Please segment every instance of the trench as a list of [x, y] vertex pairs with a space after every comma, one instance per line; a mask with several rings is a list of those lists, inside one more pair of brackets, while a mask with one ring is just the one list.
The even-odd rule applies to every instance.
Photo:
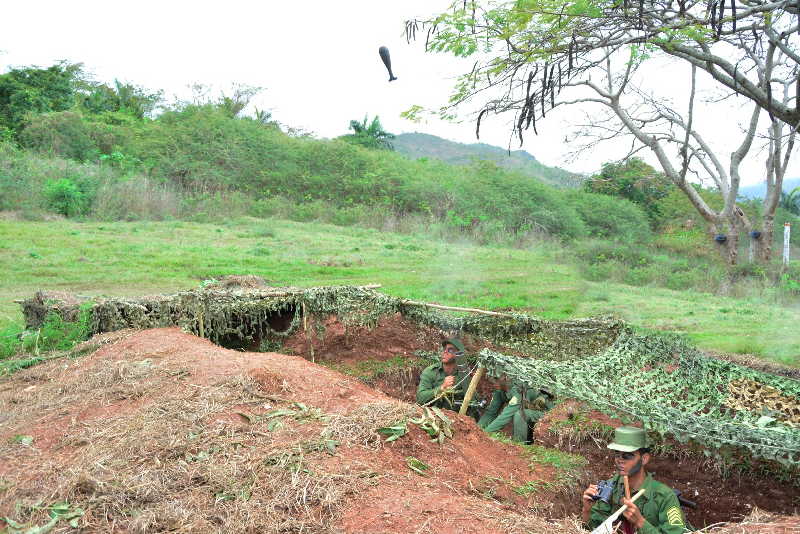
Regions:
[[[301, 330], [288, 337], [279, 351], [301, 356], [359, 379], [366, 384], [394, 398], [413, 403], [421, 370], [432, 361], [417, 355], [424, 350], [430, 355], [437, 349], [443, 333], [413, 323], [398, 316], [382, 320], [376, 328], [346, 328], [334, 319], [326, 321], [323, 337], [307, 336]], [[697, 503], [697, 508], [683, 507], [685, 517], [697, 529], [716, 523], [738, 521], [751, 513], [755, 507], [768, 512], [794, 515], [800, 507], [800, 480], [780, 480], [764, 465], [755, 465], [747, 472], [725, 472], [703, 455], [685, 454], [677, 446], [673, 454], [653, 457], [650, 469], [656, 479], [681, 492], [683, 497]], [[613, 476], [613, 460], [601, 440], [587, 436], [570, 436], [552, 431], [552, 420], [549, 414], [531, 430], [532, 443], [582, 456], [589, 462], [573, 486], [549, 496], [552, 500], [549, 513], [554, 519], [580, 513], [580, 495], [587, 485]], [[587, 425], [595, 428], [611, 422], [607, 416], [587, 409]], [[476, 396], [489, 400], [494, 387], [491, 381], [483, 380]], [[471, 352], [481, 340], [470, 339], [467, 347]], [[572, 417], [568, 410], [557, 417]], [[510, 436], [510, 426], [504, 431]], [[606, 429], [622, 423], [615, 422]]]
[[239, 323], [233, 322], [229, 329], [236, 332], [221, 335], [217, 341], [220, 346], [228, 349], [250, 351], [266, 351], [279, 348], [290, 333], [295, 315], [295, 306], [291, 305], [271, 312], [263, 318], [251, 321], [246, 318], [240, 319]]

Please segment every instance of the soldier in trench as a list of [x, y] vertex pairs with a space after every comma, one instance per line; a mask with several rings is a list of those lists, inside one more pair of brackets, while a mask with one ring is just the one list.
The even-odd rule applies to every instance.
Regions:
[[545, 413], [553, 407], [555, 397], [544, 388], [529, 388], [519, 381], [510, 382], [506, 376], [499, 381], [500, 387], [493, 392], [492, 398], [486, 410], [478, 422], [479, 426], [488, 432], [497, 432], [504, 428], [509, 422], [513, 421], [513, 440], [522, 443], [528, 443], [531, 428]]
[[434, 406], [451, 410], [457, 409], [464, 397], [465, 392], [469, 384], [469, 375], [460, 370], [456, 358], [464, 353], [464, 346], [458, 338], [450, 338], [443, 341], [441, 345], [440, 361], [427, 367], [422, 371], [416, 395], [417, 403], [426, 406]]
[[[600, 498], [598, 485], [590, 485], [582, 495], [582, 518], [585, 525], [589, 530], [596, 528], [613, 513], [623, 505], [627, 506], [622, 523], [622, 532], [626, 534], [681, 534], [688, 530], [678, 498], [671, 488], [655, 480], [647, 471], [647, 466], [651, 459], [646, 432], [640, 428], [623, 426], [616, 429], [614, 439], [608, 446], [614, 453], [614, 463], [618, 473], [609, 482], [613, 488], [607, 501]], [[646, 491], [635, 503], [625, 497], [623, 479], [624, 475], [628, 477], [631, 496], [641, 489]]]

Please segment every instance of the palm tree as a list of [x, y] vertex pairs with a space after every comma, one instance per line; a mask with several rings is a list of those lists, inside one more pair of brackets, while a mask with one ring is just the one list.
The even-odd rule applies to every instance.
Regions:
[[780, 207], [795, 215], [800, 215], [800, 185], [788, 193], [782, 191], [779, 203]]
[[377, 115], [370, 123], [366, 114], [363, 121], [352, 120], [350, 122], [349, 129], [353, 130], [354, 134], [349, 134], [341, 137], [347, 140], [366, 147], [378, 149], [393, 150], [393, 145], [390, 140], [395, 138], [395, 135], [384, 131]]

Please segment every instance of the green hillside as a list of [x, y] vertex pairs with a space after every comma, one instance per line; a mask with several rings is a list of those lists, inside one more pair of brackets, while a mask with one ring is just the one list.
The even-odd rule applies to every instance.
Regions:
[[465, 144], [448, 140], [427, 133], [405, 133], [397, 135], [393, 142], [395, 150], [413, 159], [432, 158], [454, 165], [469, 165], [477, 161], [491, 161], [503, 168], [515, 171], [541, 180], [556, 187], [578, 187], [584, 178], [579, 175], [557, 167], [549, 167], [539, 162], [534, 156], [523, 150], [511, 151], [483, 143]]

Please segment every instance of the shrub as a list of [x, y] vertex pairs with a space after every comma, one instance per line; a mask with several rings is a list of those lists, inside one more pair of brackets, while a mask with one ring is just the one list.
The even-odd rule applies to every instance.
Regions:
[[288, 213], [287, 215], [290, 220], [298, 222], [306, 222], [317, 221], [325, 219], [330, 207], [324, 202], [318, 200], [311, 202], [297, 204], [289, 206]]
[[643, 210], [631, 201], [606, 195], [577, 191], [569, 193], [569, 199], [583, 221], [590, 237], [600, 237], [625, 242], [641, 242], [648, 241], [651, 237], [651, 232], [646, 214]]
[[657, 266], [648, 266], [646, 267], [636, 267], [628, 269], [624, 274], [622, 279], [625, 284], [636, 286], [645, 286], [657, 280], [661, 274]]
[[84, 213], [86, 206], [86, 199], [84, 194], [73, 181], [67, 178], [63, 178], [59, 180], [48, 181], [45, 185], [44, 194], [49, 209], [67, 217], [72, 217]]

